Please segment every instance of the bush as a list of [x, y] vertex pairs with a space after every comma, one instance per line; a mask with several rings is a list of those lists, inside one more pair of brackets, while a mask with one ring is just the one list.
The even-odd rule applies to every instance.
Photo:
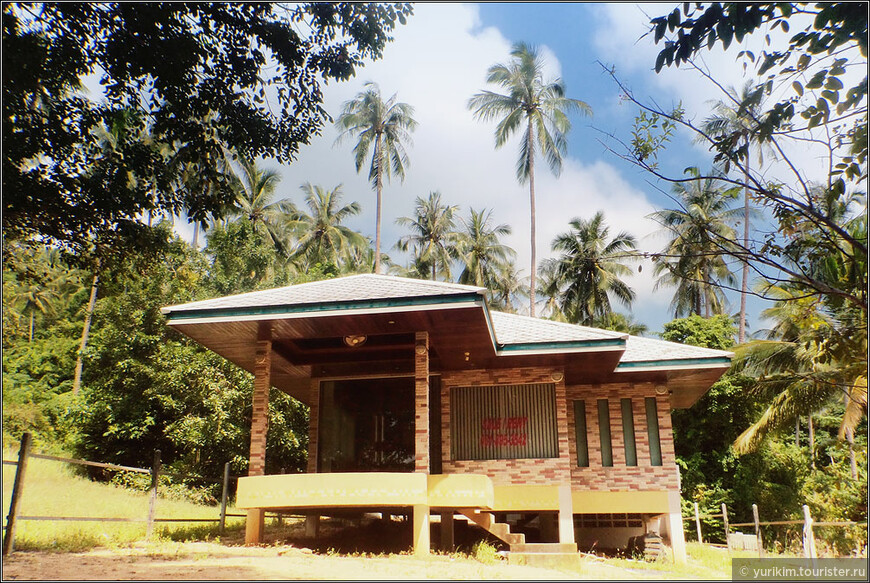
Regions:
[[[211, 484], [200, 486], [191, 486], [175, 481], [169, 476], [161, 475], [159, 480], [158, 495], [163, 498], [170, 500], [187, 501], [197, 504], [212, 506], [219, 504], [220, 484]], [[140, 492], [147, 492], [151, 487], [151, 476], [147, 474], [127, 471], [119, 471], [109, 482], [116, 486]]]

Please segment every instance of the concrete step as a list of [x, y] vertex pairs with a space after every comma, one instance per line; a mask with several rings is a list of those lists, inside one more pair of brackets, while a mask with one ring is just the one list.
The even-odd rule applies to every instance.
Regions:
[[508, 563], [511, 565], [521, 565], [551, 568], [576, 569], [580, 564], [580, 554], [576, 552], [571, 553], [555, 552], [525, 553], [519, 553], [511, 551], [508, 556]]
[[512, 544], [510, 549], [511, 553], [577, 553], [578, 549], [576, 543], [524, 543], [522, 544]]

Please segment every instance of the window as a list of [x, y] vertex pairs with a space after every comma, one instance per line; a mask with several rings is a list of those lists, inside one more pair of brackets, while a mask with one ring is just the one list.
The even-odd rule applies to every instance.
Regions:
[[602, 528], [623, 527], [638, 528], [643, 526], [642, 515], [635, 513], [607, 513], [605, 514], [583, 514], [575, 516], [574, 522], [576, 527], [585, 528]]
[[630, 398], [622, 398], [621, 402], [622, 424], [626, 465], [629, 466], [637, 466], [637, 460], [633, 414], [632, 402]]
[[607, 399], [600, 399], [597, 401], [598, 411], [598, 415], [601, 456], [602, 466], [609, 467], [613, 467], [612, 448], [610, 425], [609, 405]]
[[581, 400], [577, 400], [573, 402], [574, 408], [575, 432], [577, 459], [577, 467], [589, 467], [587, 435], [586, 412], [585, 401]]
[[453, 387], [450, 395], [452, 460], [475, 460], [549, 458], [559, 457], [556, 421], [555, 385], [550, 383], [494, 386]]
[[647, 397], [645, 400], [646, 418], [648, 431], [651, 465], [656, 466], [662, 466], [662, 458], [660, 442], [657, 407], [657, 402], [655, 397]]

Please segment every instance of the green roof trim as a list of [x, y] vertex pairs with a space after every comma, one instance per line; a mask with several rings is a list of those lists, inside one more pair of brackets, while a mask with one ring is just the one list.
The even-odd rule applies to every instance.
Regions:
[[585, 340], [546, 342], [536, 342], [499, 345], [498, 352], [509, 352], [535, 350], [562, 349], [599, 347], [606, 346], [613, 346], [619, 348], [624, 348], [626, 344], [625, 340], [621, 338], [612, 338], [614, 339]]
[[192, 309], [176, 312], [170, 311], [166, 316], [168, 322], [177, 322], [187, 320], [207, 318], [226, 318], [242, 316], [265, 316], [312, 313], [334, 311], [348, 311], [378, 308], [394, 308], [459, 303], [471, 301], [483, 301], [482, 296], [474, 291], [470, 293], [404, 298], [344, 301], [303, 304], [294, 304], [262, 306], [196, 309]]
[[616, 370], [646, 367], [667, 367], [677, 365], [683, 366], [716, 364], [731, 365], [731, 357], [711, 357], [709, 358], [700, 358], [660, 360], [625, 362], [621, 362], [616, 366]]

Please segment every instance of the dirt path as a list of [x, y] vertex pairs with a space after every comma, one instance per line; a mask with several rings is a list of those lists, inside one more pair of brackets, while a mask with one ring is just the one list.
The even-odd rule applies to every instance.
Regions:
[[435, 555], [425, 558], [417, 558], [409, 555], [363, 556], [344, 556], [315, 554], [309, 550], [287, 545], [267, 547], [224, 546], [213, 543], [160, 543], [151, 545], [143, 544], [128, 548], [102, 549], [81, 553], [18, 552], [3, 561], [3, 580], [312, 580], [322, 579], [337, 580], [507, 579], [535, 580], [600, 579], [633, 579], [656, 574], [635, 572], [598, 563], [583, 564], [579, 573], [523, 566], [510, 566], [503, 560], [491, 565], [456, 556]]

